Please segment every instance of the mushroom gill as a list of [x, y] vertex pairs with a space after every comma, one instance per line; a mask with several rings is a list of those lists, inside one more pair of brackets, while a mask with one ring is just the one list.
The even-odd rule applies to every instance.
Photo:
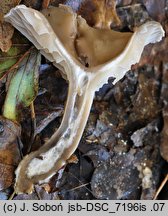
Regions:
[[73, 153], [76, 149], [80, 140], [86, 124], [95, 93], [103, 84], [107, 82], [109, 77], [114, 77], [114, 84], [123, 77], [126, 72], [130, 69], [131, 65], [138, 62], [145, 46], [149, 43], [154, 43], [160, 41], [165, 34], [160, 24], [156, 22], [148, 22], [139, 27], [134, 33], [121, 33], [110, 30], [102, 30], [89, 27], [84, 19], [72, 12], [69, 7], [63, 6], [56, 8], [47, 9], [41, 13], [40, 12], [22, 5], [19, 5], [11, 10], [5, 17], [5, 21], [9, 22], [29, 39], [41, 52], [46, 58], [53, 62], [53, 64], [62, 70], [63, 76], [69, 81], [69, 88], [67, 101], [62, 122], [59, 128], [45, 144], [36, 151], [25, 156], [19, 165], [16, 171], [16, 178], [15, 189], [17, 193], [32, 193], [34, 184], [38, 184], [43, 182], [47, 182], [61, 167], [65, 165], [67, 160]]

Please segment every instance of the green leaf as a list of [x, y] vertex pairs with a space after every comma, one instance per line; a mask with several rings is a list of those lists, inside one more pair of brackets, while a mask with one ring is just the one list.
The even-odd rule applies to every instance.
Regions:
[[0, 51], [0, 79], [4, 74], [6, 70], [7, 70], [13, 65], [17, 62], [19, 54], [19, 49], [17, 47], [13, 47], [6, 53], [4, 53]]
[[7, 51], [9, 52], [2, 52], [0, 49], [0, 80], [6, 73], [20, 58], [30, 47], [30, 45], [26, 38], [18, 33], [16, 30], [12, 39], [13, 44], [11, 48]]
[[41, 56], [39, 52], [35, 49], [32, 49], [28, 55], [20, 62], [18, 69], [14, 71], [12, 77], [10, 81], [8, 90], [7, 95], [5, 101], [3, 113], [4, 116], [9, 119], [19, 121], [19, 115], [22, 107], [28, 107], [36, 97], [36, 96], [38, 92], [38, 80], [39, 74], [38, 72], [41, 60]]

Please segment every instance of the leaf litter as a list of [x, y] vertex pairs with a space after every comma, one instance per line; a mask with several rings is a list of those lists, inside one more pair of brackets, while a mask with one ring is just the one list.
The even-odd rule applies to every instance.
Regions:
[[9, 12], [11, 8], [15, 7], [17, 5], [22, 1], [20, 0], [3, 0], [1, 1], [0, 18], [0, 50], [1, 48], [2, 52], [6, 52], [11, 48], [12, 44], [11, 38], [12, 38], [14, 31], [14, 30], [13, 26], [8, 23], [5, 22], [3, 18], [4, 15]]

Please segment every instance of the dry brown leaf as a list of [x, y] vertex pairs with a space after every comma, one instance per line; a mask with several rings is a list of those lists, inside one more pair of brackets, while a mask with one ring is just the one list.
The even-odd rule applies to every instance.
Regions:
[[[121, 23], [116, 11], [116, 1], [114, 0], [94, 0], [92, 1], [88, 0], [84, 2], [82, 7], [81, 8], [80, 12], [84, 18], [88, 21], [89, 24], [93, 25], [97, 28], [104, 29], [110, 29], [112, 24], [113, 28], [115, 26], [119, 26]], [[84, 7], [84, 11], [83, 9]]]
[[71, 155], [69, 159], [68, 158], [67, 163], [72, 163], [77, 164], [79, 160], [78, 159], [76, 155], [74, 154], [72, 155]]
[[3, 52], [7, 52], [10, 48], [12, 44], [11, 38], [12, 38], [14, 31], [14, 29], [12, 25], [8, 23], [4, 22], [0, 22], [0, 48]]
[[20, 135], [20, 126], [13, 122], [1, 116], [0, 117], [0, 190], [4, 189], [8, 187], [13, 183], [14, 177], [14, 171], [16, 167], [20, 161], [21, 160], [20, 153], [18, 146], [18, 141], [17, 139]]
[[[163, 66], [162, 84], [161, 93], [161, 99], [163, 106], [162, 113], [163, 123], [163, 127], [161, 136], [160, 151], [161, 155], [164, 159], [164, 160], [168, 161], [168, 103], [167, 105], [168, 97], [168, 93], [167, 95], [168, 89], [168, 68], [165, 66]], [[168, 43], [167, 39], [165, 42]], [[165, 57], [166, 56], [165, 53], [164, 53]], [[163, 48], [160, 49], [163, 50]], [[164, 59], [163, 61], [164, 64]], [[166, 45], [165, 47], [167, 47]], [[165, 58], [161, 58], [163, 59]], [[165, 43], [164, 44], [165, 46]], [[166, 60], [165, 61], [166, 63]]]
[[118, 26], [119, 24], [120, 26], [120, 20], [116, 12], [116, 4], [115, 0], [95, 0], [93, 1], [96, 7], [96, 10], [94, 14], [95, 23], [95, 27], [99, 28], [110, 29], [110, 27], [112, 23]]
[[1, 0], [0, 14], [4, 15], [5, 14], [9, 12], [9, 10], [17, 5], [22, 1], [20, 0]]
[[167, 131], [168, 125], [168, 106], [165, 106], [163, 111], [163, 115], [164, 127], [163, 127], [161, 140], [160, 149], [161, 156], [167, 161], [168, 161], [168, 153], [167, 155], [168, 151], [168, 146], [167, 142], [168, 138], [168, 129]]
[[21, 0], [3, 0], [1, 1], [0, 14], [0, 48], [3, 52], [7, 52], [10, 48], [12, 44], [11, 38], [12, 38], [14, 31], [14, 30], [13, 26], [3, 21], [3, 16], [10, 11], [10, 9], [14, 7], [19, 4]]

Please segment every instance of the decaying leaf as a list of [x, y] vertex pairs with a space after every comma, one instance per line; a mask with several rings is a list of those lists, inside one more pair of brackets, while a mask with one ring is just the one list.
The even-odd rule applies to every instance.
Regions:
[[167, 156], [168, 148], [167, 142], [168, 136], [167, 128], [168, 126], [168, 122], [167, 111], [164, 111], [163, 115], [164, 119], [164, 127], [162, 133], [162, 140], [160, 148], [160, 152], [163, 158], [167, 161], [168, 161], [168, 154]]
[[3, 115], [7, 118], [13, 120], [18, 120], [19, 118], [19, 111], [21, 107], [28, 107], [36, 97], [38, 90], [38, 71], [40, 64], [41, 59], [41, 55], [39, 53], [36, 49], [32, 49], [29, 54], [22, 61], [19, 65], [18, 68], [13, 73], [12, 77], [10, 81], [8, 90], [4, 106]]
[[12, 44], [11, 38], [12, 38], [14, 32], [14, 28], [8, 23], [4, 22], [3, 17], [5, 14], [9, 12], [9, 10], [19, 4], [21, 0], [1, 0], [0, 17], [0, 48], [3, 52], [7, 52], [10, 48]]
[[20, 138], [20, 134], [21, 130], [19, 125], [1, 116], [0, 119], [0, 190], [4, 189], [10, 186], [13, 184], [14, 178], [14, 171], [16, 168], [21, 159], [19, 148], [18, 139], [19, 136]]
[[164, 35], [164, 32], [160, 24], [156, 22], [148, 22], [140, 27], [133, 33], [121, 33], [108, 29], [105, 30], [95, 29], [88, 26], [85, 20], [73, 12], [69, 7], [61, 6], [58, 8], [52, 8], [43, 12], [46, 17], [37, 11], [21, 5], [11, 10], [6, 17], [6, 21], [10, 22], [30, 40], [38, 48], [45, 57], [51, 61], [62, 71], [63, 75], [69, 82], [69, 89], [65, 112], [60, 128], [53, 135], [40, 149], [25, 156], [16, 171], [16, 182], [15, 189], [18, 194], [24, 192], [31, 193], [33, 189], [34, 184], [47, 182], [62, 166], [66, 164], [67, 159], [73, 154], [77, 147], [86, 124], [95, 93], [103, 84], [107, 82], [110, 76], [114, 78], [113, 85], [122, 78], [132, 65], [139, 61], [144, 48], [147, 44], [156, 42], [161, 40]]
[[91, 0], [87, 0], [82, 2], [84, 3], [81, 5], [80, 12], [85, 19], [91, 24], [97, 28], [104, 29], [110, 29], [112, 25], [114, 27], [115, 27], [120, 25], [121, 23], [120, 19], [117, 14], [116, 9], [116, 1], [114, 0], [95, 0], [89, 1]]
[[166, 4], [167, 4], [165, 0], [156, 1], [154, 0], [146, 1], [148, 0], [143, 0], [143, 2], [149, 14], [153, 19], [161, 22], [162, 21], [165, 19], [166, 19], [166, 12], [165, 7], [166, 9]]
[[163, 119], [163, 127], [161, 139], [160, 148], [160, 152], [164, 160], [168, 161], [168, 141], [167, 143], [168, 137], [168, 103], [167, 105], [168, 98], [168, 93], [167, 95], [168, 89], [168, 70], [166, 66], [168, 64], [165, 64], [165, 66], [163, 68], [162, 86], [161, 93], [161, 97], [163, 105], [162, 115]]
[[25, 38], [19, 34], [14, 33], [15, 38], [13, 40], [13, 44], [11, 48], [6, 52], [4, 52], [0, 51], [0, 79], [4, 76], [13, 65], [17, 63], [17, 62], [24, 53], [26, 52], [30, 45], [29, 44]]
[[6, 71], [7, 70], [13, 65], [17, 62], [18, 57], [19, 53], [19, 49], [16, 47], [11, 47], [9, 51], [5, 53], [1, 52], [0, 53], [0, 78], [2, 78]]
[[14, 28], [8, 23], [3, 22], [2, 24], [0, 21], [0, 47], [3, 52], [7, 52], [10, 48], [12, 44], [11, 38], [12, 38], [14, 32]]
[[22, 1], [20, 0], [1, 0], [1, 6], [0, 11], [1, 17], [7, 13], [9, 12], [9, 10], [17, 5]]

